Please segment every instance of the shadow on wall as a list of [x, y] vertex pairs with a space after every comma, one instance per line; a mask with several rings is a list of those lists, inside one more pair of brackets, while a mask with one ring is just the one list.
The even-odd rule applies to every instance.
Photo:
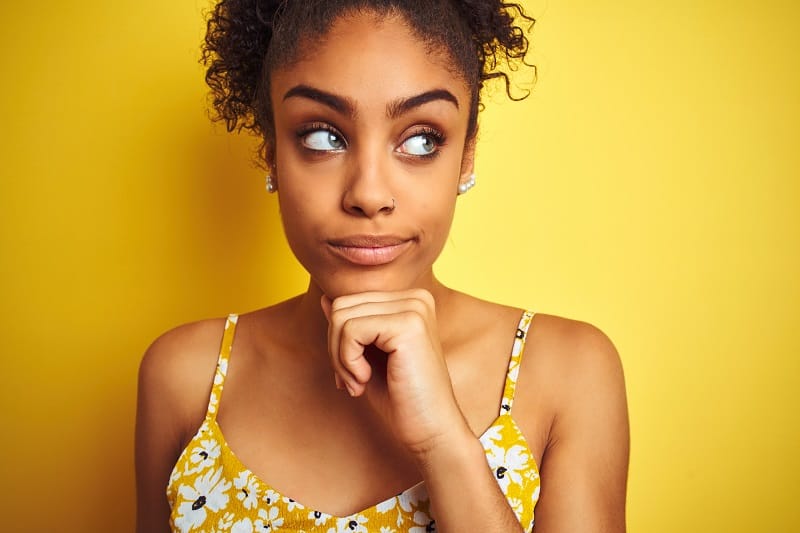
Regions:
[[278, 198], [264, 190], [265, 171], [256, 166], [257, 139], [247, 134], [228, 134], [222, 125], [216, 124], [209, 135], [198, 135], [182, 154], [182, 164], [185, 168], [176, 182], [162, 191], [167, 198], [163, 219], [172, 224], [164, 241], [170, 248], [171, 264], [163, 266], [171, 278], [170, 286], [177, 286], [192, 305], [178, 305], [189, 311], [186, 319], [193, 320], [204, 316], [241, 312], [267, 305], [304, 289], [307, 283], [305, 273], [293, 258], [284, 237], [280, 220]]
[[[150, 127], [158, 129], [158, 136], [136, 148], [154, 155], [146, 185], [134, 184], [139, 193], [129, 196], [120, 208], [130, 210], [129, 219], [139, 226], [117, 237], [129, 248], [130, 257], [136, 257], [132, 273], [118, 283], [132, 285], [116, 296], [128, 300], [119, 315], [97, 318], [100, 330], [94, 338], [87, 339], [96, 364], [117, 363], [90, 378], [89, 388], [79, 392], [85, 396], [81, 427], [97, 432], [91, 436], [84, 435], [76, 442], [88, 463], [71, 467], [79, 470], [83, 487], [95, 487], [92, 504], [68, 511], [87, 530], [105, 530], [112, 515], [122, 524], [134, 524], [135, 504], [133, 450], [137, 370], [141, 355], [156, 336], [182, 323], [266, 306], [306, 289], [307, 275], [293, 258], [284, 237], [280, 221], [277, 195], [269, 195], [264, 188], [264, 173], [253, 164], [256, 142], [249, 136], [228, 134], [220, 125], [211, 129], [187, 114], [172, 122], [162, 116]], [[97, 504], [106, 511], [97, 513]]]

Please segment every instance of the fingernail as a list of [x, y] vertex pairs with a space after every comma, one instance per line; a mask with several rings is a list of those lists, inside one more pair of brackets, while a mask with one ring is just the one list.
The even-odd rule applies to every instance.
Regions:
[[334, 374], [335, 381], [335, 385], [338, 390], [342, 390], [343, 388], [342, 384], [341, 379], [338, 375], [339, 374]]
[[345, 386], [350, 396], [353, 397], [355, 396], [355, 393], [351, 386], [348, 382], [345, 382]]

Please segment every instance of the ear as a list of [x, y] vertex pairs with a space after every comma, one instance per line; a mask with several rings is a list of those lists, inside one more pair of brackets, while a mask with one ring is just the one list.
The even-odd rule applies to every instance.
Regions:
[[462, 157], [459, 184], [465, 184], [470, 180], [474, 173], [475, 151], [476, 147], [477, 133], [465, 141], [464, 151]]

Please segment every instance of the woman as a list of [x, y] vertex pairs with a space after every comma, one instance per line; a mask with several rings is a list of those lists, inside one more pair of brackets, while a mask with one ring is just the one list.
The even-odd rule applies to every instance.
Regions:
[[503, 75], [493, 70], [497, 59], [524, 58], [528, 43], [511, 15], [522, 11], [498, 2], [406, 1], [305, 1], [267, 2], [223, 0], [211, 15], [205, 51], [216, 108], [230, 128], [248, 127], [263, 136], [269, 190], [278, 194], [288, 243], [311, 277], [307, 291], [291, 300], [245, 315], [187, 325], [164, 334], [149, 349], [141, 364], [137, 436], [138, 531], [388, 531], [504, 532], [532, 530], [543, 532], [623, 531], [628, 434], [622, 370], [615, 349], [601, 332], [586, 324], [478, 300], [443, 286], [431, 269], [448, 236], [457, 196], [471, 188], [481, 82]]

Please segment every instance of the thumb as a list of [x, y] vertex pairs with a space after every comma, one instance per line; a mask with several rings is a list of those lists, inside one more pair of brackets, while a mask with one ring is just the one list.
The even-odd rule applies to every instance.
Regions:
[[320, 302], [322, 310], [327, 320], [330, 322], [330, 318], [332, 306], [332, 302], [326, 295], [322, 295]]

